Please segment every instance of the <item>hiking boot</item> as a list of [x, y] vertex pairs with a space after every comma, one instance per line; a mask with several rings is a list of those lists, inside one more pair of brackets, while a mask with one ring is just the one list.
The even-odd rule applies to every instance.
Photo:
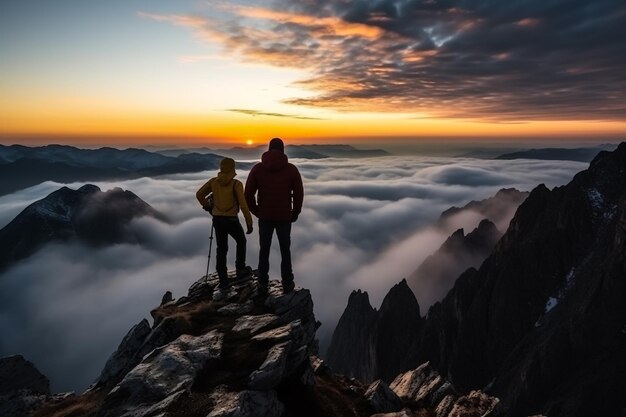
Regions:
[[287, 294], [291, 293], [294, 289], [295, 288], [295, 284], [294, 281], [289, 281], [287, 282], [283, 282], [282, 285], [283, 290], [283, 294]]
[[258, 283], [257, 286], [255, 294], [256, 299], [257, 298], [263, 298], [267, 297], [268, 293], [268, 284], [266, 284]]
[[218, 284], [217, 288], [223, 290], [227, 289], [229, 287], [230, 283], [228, 279], [224, 280], [220, 280], [219, 284]]
[[241, 279], [246, 278], [252, 275], [252, 268], [249, 266], [245, 266], [244, 268], [238, 269], [237, 268], [236, 274], [236, 278], [237, 280]]

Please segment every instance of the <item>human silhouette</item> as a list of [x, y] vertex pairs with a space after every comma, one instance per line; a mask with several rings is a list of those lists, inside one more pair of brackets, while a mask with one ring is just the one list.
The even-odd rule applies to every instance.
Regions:
[[258, 270], [259, 268], [258, 291], [259, 295], [267, 294], [269, 275], [269, 257], [272, 239], [275, 230], [277, 235], [281, 256], [281, 276], [283, 292], [288, 293], [294, 289], [294, 277], [292, 267], [290, 244], [291, 224], [297, 220], [302, 208], [304, 192], [301, 175], [295, 165], [289, 163], [284, 151], [284, 142], [279, 138], [273, 138], [269, 143], [269, 150], [262, 155], [261, 162], [255, 165], [250, 172], [245, 187], [245, 197], [251, 212], [258, 218], [260, 247]]
[[209, 194], [213, 194], [214, 205], [211, 212], [215, 229], [217, 249], [216, 254], [216, 269], [219, 279], [219, 288], [223, 289], [228, 286], [227, 265], [226, 259], [228, 250], [228, 235], [232, 236], [236, 243], [236, 271], [238, 279], [251, 273], [251, 268], [246, 265], [246, 238], [238, 217], [239, 209], [243, 212], [247, 227], [247, 235], [253, 232], [252, 218], [245, 197], [241, 181], [234, 179], [236, 175], [234, 159], [224, 158], [220, 163], [220, 171], [216, 177], [212, 178], [197, 191], [196, 197], [205, 210], [210, 211], [207, 198]]

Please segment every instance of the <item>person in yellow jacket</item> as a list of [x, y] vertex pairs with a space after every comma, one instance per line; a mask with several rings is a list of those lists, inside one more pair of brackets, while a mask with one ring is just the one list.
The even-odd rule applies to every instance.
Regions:
[[196, 197], [205, 210], [209, 210], [207, 197], [212, 191], [214, 200], [214, 206], [212, 212], [217, 244], [216, 263], [216, 269], [219, 279], [219, 288], [225, 288], [228, 284], [226, 260], [228, 248], [228, 235], [232, 236], [236, 243], [236, 264], [237, 278], [250, 274], [251, 268], [246, 265], [246, 238], [238, 217], [240, 209], [243, 213], [247, 227], [247, 235], [253, 232], [252, 219], [244, 194], [243, 185], [239, 180], [233, 179], [236, 175], [234, 159], [224, 158], [220, 163], [220, 171], [216, 177], [212, 178], [197, 191]]

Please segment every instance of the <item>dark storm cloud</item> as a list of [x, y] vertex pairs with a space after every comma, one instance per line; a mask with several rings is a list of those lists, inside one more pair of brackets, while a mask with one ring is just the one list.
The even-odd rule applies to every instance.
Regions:
[[503, 121], [580, 119], [623, 120], [626, 113], [626, 24], [626, 3], [618, 0], [579, 1], [555, 0], [535, 0], [520, 2], [465, 0], [391, 0], [367, 1], [316, 0], [278, 0], [270, 8], [246, 6], [221, 6], [233, 17], [226, 23], [195, 17], [190, 25], [182, 16], [147, 16], [193, 27], [204, 39], [222, 44], [227, 51], [235, 53], [244, 59], [310, 70], [311, 76], [298, 83], [318, 94], [312, 97], [290, 99], [289, 103], [347, 110], [382, 110], [408, 112], [423, 112], [431, 116], [480, 118]]
[[[311, 290], [317, 318], [323, 323], [318, 333], [323, 349], [326, 345], [351, 291], [357, 288], [368, 291], [373, 304], [378, 306], [391, 286], [414, 271], [427, 256], [434, 252], [454, 229], [461, 227], [471, 231], [482, 218], [480, 214], [468, 212], [457, 216], [442, 229], [429, 227], [445, 209], [488, 197], [504, 186], [527, 190], [542, 182], [551, 187], [565, 183], [587, 165], [579, 162], [518, 160], [510, 161], [395, 156], [366, 159], [293, 160], [305, 178], [304, 209], [292, 231], [292, 250], [297, 284]], [[149, 315], [167, 289], [177, 297], [186, 294], [189, 285], [205, 273], [211, 221], [195, 199], [195, 192], [215, 171], [140, 179], [95, 183], [103, 190], [119, 187], [133, 192], [172, 220], [170, 224], [147, 218], [136, 219], [128, 226], [143, 239], [141, 245], [124, 244], [103, 248], [92, 248], [77, 244], [52, 244], [0, 275], [0, 333], [13, 336], [0, 339], [0, 356], [22, 353], [50, 376], [54, 389], [83, 389], [95, 378], [109, 355], [130, 327]], [[0, 198], [0, 219], [8, 219], [28, 204], [59, 188], [61, 184], [49, 182]], [[247, 259], [251, 266], [257, 265], [258, 236], [256, 231], [248, 237]], [[280, 259], [275, 240], [270, 260], [272, 278], [280, 277]], [[512, 213], [508, 210], [499, 227], [504, 228]], [[238, 169], [238, 178], [245, 182], [248, 172]], [[235, 254], [231, 249], [228, 264], [233, 267]], [[472, 181], [466, 181], [458, 171], [466, 174]], [[83, 184], [67, 184], [75, 189]]]

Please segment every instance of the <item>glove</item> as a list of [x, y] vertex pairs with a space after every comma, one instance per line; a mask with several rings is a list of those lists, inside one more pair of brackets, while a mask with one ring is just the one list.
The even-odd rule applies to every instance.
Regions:
[[252, 225], [248, 225], [247, 228], [246, 234], [251, 234], [253, 231], [253, 227]]
[[291, 221], [292, 223], [297, 221], [298, 217], [298, 214], [292, 212], [291, 219]]

